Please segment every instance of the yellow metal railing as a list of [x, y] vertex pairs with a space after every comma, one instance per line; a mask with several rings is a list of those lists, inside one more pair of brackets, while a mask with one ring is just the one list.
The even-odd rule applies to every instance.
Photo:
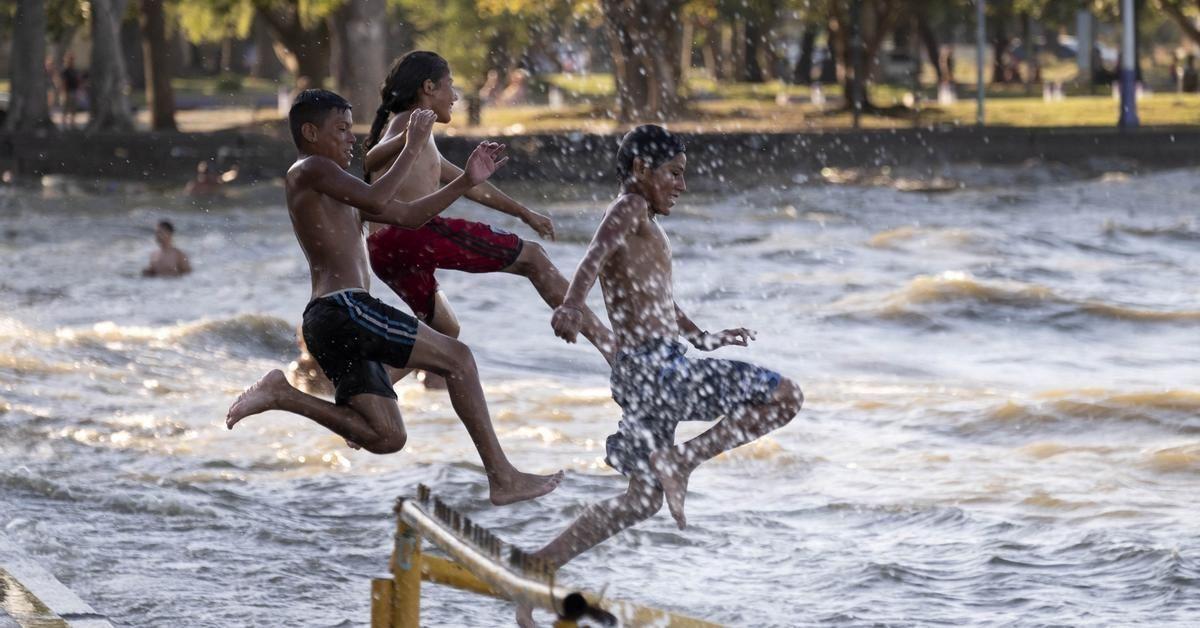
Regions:
[[[416, 628], [420, 626], [420, 597], [422, 580], [550, 611], [559, 618], [554, 626], [573, 627], [577, 620], [589, 618], [593, 623], [632, 626], [654, 625], [681, 628], [714, 628], [716, 624], [649, 607], [603, 599], [592, 593], [570, 589], [556, 582], [550, 569], [532, 557], [502, 541], [488, 530], [475, 524], [431, 495], [428, 488], [421, 485], [416, 499], [401, 498], [396, 505], [397, 524], [394, 549], [390, 566], [391, 577], [374, 579], [372, 585], [371, 628]], [[427, 540], [442, 550], [449, 559], [422, 553], [422, 540]]]

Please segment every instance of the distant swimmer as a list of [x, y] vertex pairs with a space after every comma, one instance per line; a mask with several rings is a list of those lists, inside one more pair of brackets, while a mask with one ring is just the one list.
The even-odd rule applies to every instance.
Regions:
[[177, 277], [190, 273], [192, 269], [187, 254], [175, 247], [173, 241], [175, 229], [171, 222], [162, 219], [157, 225], [155, 231], [155, 240], [160, 248], [151, 254], [148, 266], [142, 270], [142, 275], [149, 277]]
[[[617, 432], [606, 439], [606, 462], [630, 479], [625, 494], [588, 507], [563, 533], [533, 555], [556, 568], [604, 540], [660, 511], [664, 498], [680, 530], [686, 526], [684, 506], [689, 476], [701, 463], [788, 424], [800, 410], [804, 398], [798, 385], [772, 371], [740, 361], [688, 358], [682, 338], [703, 352], [730, 345], [745, 346], [756, 334], [744, 327], [711, 333], [702, 330], [679, 308], [672, 295], [672, 255], [668, 239], [657, 219], [668, 215], [685, 188], [686, 153], [682, 140], [659, 126], [643, 125], [624, 136], [617, 157], [617, 170], [622, 186], [621, 194], [608, 208], [572, 280], [564, 302], [554, 312], [552, 323], [556, 335], [574, 343], [583, 319], [582, 305], [598, 277], [609, 317], [619, 344], [611, 379], [612, 396], [624, 413]], [[680, 421], [717, 421], [715, 425], [686, 443], [674, 444], [676, 427]], [[529, 609], [518, 609], [518, 623], [530, 624]]]
[[[416, 229], [374, 224], [368, 242], [372, 270], [415, 312], [419, 319], [446, 336], [457, 337], [460, 332], [459, 323], [434, 274], [439, 270], [454, 270], [472, 273], [508, 273], [526, 277], [550, 308], [561, 304], [568, 284], [541, 245], [487, 224], [438, 216]], [[368, 182], [388, 167], [408, 141], [404, 132], [411, 112], [419, 108], [432, 109], [439, 123], [450, 123], [452, 107], [457, 98], [449, 65], [441, 56], [429, 51], [413, 51], [397, 59], [381, 89], [382, 100], [366, 144], [364, 166]], [[427, 195], [443, 183], [456, 179], [463, 172], [441, 155], [431, 136], [408, 176], [397, 188], [396, 198], [408, 201]], [[520, 219], [543, 238], [554, 239], [554, 227], [549, 217], [529, 209], [486, 181], [465, 193], [466, 197], [494, 210]], [[581, 331], [610, 363], [615, 340], [597, 316], [584, 307]]]
[[207, 160], [198, 161], [196, 175], [185, 185], [184, 192], [190, 196], [199, 197], [217, 196], [222, 194], [225, 185], [235, 180], [239, 174], [236, 166], [219, 175], [213, 173]]
[[239, 397], [228, 410], [226, 424], [231, 429], [245, 417], [269, 410], [283, 410], [303, 416], [377, 455], [401, 451], [408, 437], [386, 366], [428, 370], [446, 378], [452, 405], [469, 433], [483, 461], [493, 504], [501, 505], [538, 497], [557, 488], [562, 473], [546, 476], [519, 472], [509, 461], [498, 442], [480, 384], [475, 360], [468, 346], [369, 296], [369, 265], [363, 240], [363, 220], [413, 228], [420, 227], [468, 190], [490, 177], [506, 160], [503, 145], [482, 141], [468, 159], [465, 172], [435, 192], [409, 202], [396, 200], [397, 189], [426, 145], [435, 116], [430, 110], [415, 111], [408, 123], [410, 139], [390, 168], [371, 185], [348, 173], [355, 141], [350, 103], [336, 93], [312, 88], [299, 93], [289, 112], [289, 124], [299, 155], [285, 176], [285, 193], [293, 229], [310, 267], [312, 297], [304, 312], [302, 329], [306, 345], [335, 388], [334, 404], [305, 393], [290, 385], [281, 370], [272, 370]]

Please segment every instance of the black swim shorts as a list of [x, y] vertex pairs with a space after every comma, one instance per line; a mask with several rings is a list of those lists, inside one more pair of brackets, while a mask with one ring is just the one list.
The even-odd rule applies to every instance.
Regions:
[[610, 379], [613, 398], [624, 412], [617, 433], [609, 436], [606, 445], [606, 463], [625, 475], [650, 473], [649, 456], [656, 451], [673, 445], [677, 424], [683, 421], [712, 421], [749, 406], [768, 403], [783, 377], [776, 372], [744, 362], [711, 358], [689, 359], [685, 356], [687, 346], [677, 340], [662, 339], [650, 342], [638, 348], [619, 352]]
[[384, 364], [402, 369], [406, 366], [416, 339], [418, 324], [415, 318], [385, 304], [362, 290], [348, 290], [336, 292], [314, 300], [305, 308], [302, 330], [307, 347], [325, 374], [335, 384], [335, 402], [342, 406], [354, 395], [371, 394], [397, 399]]

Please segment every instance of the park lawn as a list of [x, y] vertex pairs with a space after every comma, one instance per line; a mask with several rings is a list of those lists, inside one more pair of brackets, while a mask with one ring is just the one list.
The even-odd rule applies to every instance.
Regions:
[[[685, 132], [798, 132], [849, 129], [852, 125], [851, 115], [829, 104], [823, 109], [806, 102], [784, 104], [756, 98], [691, 101], [687, 116], [668, 125], [673, 129]], [[564, 133], [568, 132], [613, 133], [630, 127], [615, 122], [604, 108], [580, 104], [553, 110], [544, 106], [484, 108], [480, 127], [468, 127], [463, 116], [456, 116], [449, 133], [461, 135], [517, 135], [533, 133]], [[1059, 102], [1044, 102], [1041, 97], [1010, 97], [988, 99], [985, 110], [987, 126], [1030, 127], [1112, 127], [1116, 124], [1118, 103], [1109, 96], [1073, 96]], [[948, 106], [924, 105], [914, 117], [911, 110], [895, 116], [862, 115], [862, 128], [890, 128], [970, 126], [976, 123], [976, 103], [972, 100], [963, 100]], [[1200, 126], [1200, 94], [1152, 94], [1139, 102], [1139, 117], [1144, 126]], [[874, 92], [876, 105], [889, 105]]]
[[[1115, 127], [1119, 112], [1119, 103], [1109, 95], [1070, 97], [1060, 102], [1045, 102], [1040, 98], [1012, 98], [988, 100], [985, 105], [985, 123], [990, 126], [1055, 127]], [[1138, 102], [1138, 115], [1143, 126], [1189, 126], [1200, 125], [1200, 94], [1172, 94], [1152, 94]], [[976, 103], [972, 101], [959, 101], [958, 103], [928, 114], [931, 121], [953, 124], [974, 124], [976, 119]]]

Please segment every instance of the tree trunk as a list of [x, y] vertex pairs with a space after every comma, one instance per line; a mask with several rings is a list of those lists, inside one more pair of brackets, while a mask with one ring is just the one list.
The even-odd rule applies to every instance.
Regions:
[[719, 38], [719, 73], [715, 76], [718, 81], [735, 80], [735, 69], [737, 67], [735, 51], [735, 29], [732, 23], [718, 24]]
[[700, 25], [704, 33], [704, 44], [701, 50], [705, 70], [711, 78], [715, 80], [719, 77], [721, 70], [720, 65], [721, 61], [720, 46], [720, 29], [719, 24], [714, 21]]
[[761, 53], [763, 46], [763, 34], [764, 30], [759, 23], [757, 18], [746, 20], [743, 37], [744, 59], [742, 80], [747, 82], [760, 83], [764, 82], [765, 78], [761, 61]]
[[680, 75], [685, 82], [692, 66], [692, 61], [694, 46], [695, 23], [694, 19], [690, 19], [684, 22], [681, 37], [680, 60]]
[[1194, 44], [1200, 46], [1200, 30], [1192, 19], [1184, 13], [1184, 6], [1186, 3], [1179, 0], [1160, 0], [1159, 3], [1167, 14], [1175, 21], [1186, 36], [1194, 42]]
[[92, 0], [92, 55], [88, 81], [90, 100], [90, 119], [87, 127], [89, 131], [104, 130], [132, 131], [134, 125], [127, 96], [128, 82], [123, 53], [120, 46], [119, 25], [126, 5], [125, 0]]
[[[853, 111], [856, 106], [862, 111], [875, 111], [876, 107], [870, 101], [867, 82], [878, 62], [878, 53], [887, 34], [893, 30], [899, 13], [900, 3], [896, 0], [862, 0], [861, 10], [858, 16], [860, 67], [854, 69], [852, 61], [854, 54], [851, 33], [851, 15], [842, 11], [842, 2], [831, 0], [830, 25], [831, 40], [836, 44], [836, 52], [842, 70], [839, 77], [845, 90], [847, 108]], [[859, 100], [855, 103], [854, 76], [858, 72], [862, 78], [857, 96]], [[869, 13], [873, 19], [868, 21], [865, 16]]]
[[614, 75], [617, 91], [617, 118], [623, 122], [638, 120], [666, 120], [678, 115], [682, 107], [680, 92], [679, 36], [676, 32], [680, 27], [679, 12], [685, 0], [603, 0], [602, 4], [614, 61]]
[[1039, 57], [1040, 47], [1034, 41], [1034, 21], [1031, 13], [1025, 12], [1020, 15], [1022, 23], [1022, 38], [1027, 60], [1026, 63], [1027, 67], [1024, 79], [1027, 93], [1032, 93], [1032, 85], [1041, 83], [1041, 69]]
[[938, 84], [940, 84], [945, 80], [949, 78], [944, 75], [941, 59], [940, 47], [935, 34], [930, 24], [927, 12], [923, 8], [917, 12], [917, 28], [919, 37], [931, 64], [934, 68]]
[[1007, 27], [1007, 15], [1001, 12], [993, 19], [995, 34], [993, 41], [993, 70], [992, 83], [1001, 84], [1011, 82], [1012, 77], [1006, 64], [1007, 52], [1011, 43]]
[[387, 72], [384, 37], [386, 0], [349, 0], [330, 17], [330, 25], [333, 78], [341, 94], [348, 99], [364, 119], [370, 119], [380, 103], [379, 86]]
[[45, 64], [45, 37], [47, 17], [44, 0], [19, 0], [14, 21], [10, 66], [12, 92], [4, 127], [10, 130], [47, 129], [55, 127], [50, 117], [47, 97], [48, 85]]
[[273, 50], [273, 44], [269, 28], [261, 17], [256, 15], [254, 19], [251, 37], [254, 43], [255, 52], [254, 59], [250, 72], [252, 77], [274, 80], [278, 80], [283, 68]]
[[257, 14], [264, 19], [275, 40], [275, 52], [288, 71], [294, 75], [298, 86], [323, 87], [330, 74], [330, 35], [327, 23], [322, 21], [307, 29], [300, 21], [299, 0], [288, 0], [287, 5], [279, 6], [266, 0], [254, 0]]
[[746, 23], [744, 19], [740, 17], [735, 17], [732, 21], [732, 37], [729, 58], [732, 65], [732, 72], [730, 75], [730, 80], [739, 81], [744, 80], [746, 63]]
[[807, 85], [811, 83], [812, 68], [813, 56], [817, 31], [815, 27], [810, 24], [806, 24], [802, 35], [800, 48], [801, 50], [798, 61], [793, 73], [793, 83], [800, 85]]
[[142, 39], [147, 105], [151, 115], [151, 129], [176, 131], [174, 95], [170, 81], [172, 75], [167, 48], [162, 0], [140, 0], [140, 24]]

